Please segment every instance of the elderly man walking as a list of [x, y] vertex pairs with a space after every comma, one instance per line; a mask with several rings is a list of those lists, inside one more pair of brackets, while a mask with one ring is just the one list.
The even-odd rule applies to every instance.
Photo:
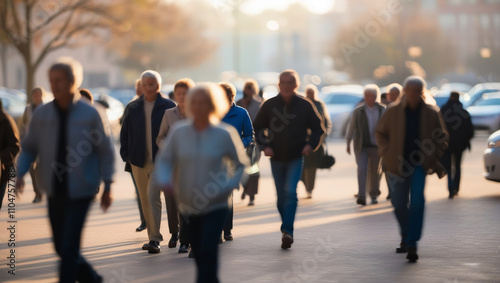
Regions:
[[[160, 253], [160, 242], [164, 240], [160, 232], [160, 227], [154, 219], [161, 218], [161, 206], [160, 195], [151, 202], [149, 196], [150, 178], [154, 168], [154, 161], [158, 148], [156, 141], [159, 131], [160, 126], [165, 110], [175, 107], [175, 103], [169, 99], [163, 97], [160, 91], [162, 80], [160, 75], [156, 71], [148, 70], [141, 74], [141, 87], [144, 95], [128, 104], [128, 109], [123, 118], [123, 122], [120, 137], [121, 146], [120, 153], [123, 161], [131, 163], [133, 176], [138, 188], [143, 211], [146, 221], [149, 243], [143, 245], [142, 249], [146, 250], [150, 253]], [[154, 211], [150, 206], [155, 206]]]
[[367, 187], [370, 187], [369, 193], [371, 198], [371, 203], [374, 204], [378, 203], [377, 198], [380, 194], [379, 186], [380, 184], [380, 158], [377, 145], [375, 138], [375, 129], [386, 107], [376, 102], [380, 95], [380, 89], [375, 85], [371, 84], [364, 87], [364, 103], [356, 108], [353, 112], [346, 137], [347, 145], [347, 153], [351, 155], [351, 141], [353, 141], [354, 151], [357, 165], [358, 191], [357, 204], [362, 205], [366, 205], [366, 195]]
[[18, 163], [18, 171], [17, 192], [22, 193], [24, 186], [23, 176], [27, 173], [32, 163], [37, 159], [37, 177], [41, 191], [48, 195], [48, 210], [56, 251], [61, 259], [59, 271], [60, 275], [59, 282], [102, 282], [102, 278], [83, 257], [80, 253], [81, 234], [90, 205], [96, 194], [100, 181], [104, 180], [104, 189], [101, 201], [101, 206], [105, 212], [112, 203], [110, 188], [114, 171], [114, 149], [109, 129], [105, 127], [97, 110], [89, 104], [81, 100], [77, 89], [82, 80], [82, 69], [78, 62], [68, 58], [53, 65], [49, 71], [51, 89], [54, 95], [54, 100], [38, 108], [33, 114], [27, 135], [21, 142], [22, 150]]
[[258, 142], [264, 150], [264, 155], [271, 157], [271, 167], [277, 192], [277, 205], [282, 221], [281, 229], [282, 235], [282, 249], [289, 249], [293, 242], [294, 223], [297, 206], [297, 185], [301, 176], [304, 156], [316, 150], [321, 144], [325, 133], [325, 129], [320, 116], [314, 105], [304, 97], [298, 96], [296, 92], [300, 83], [299, 76], [295, 70], [286, 70], [280, 74], [278, 86], [280, 91], [278, 95], [266, 101], [262, 106], [254, 122], [255, 135]]
[[407, 78], [404, 84], [404, 96], [384, 113], [376, 129], [376, 136], [379, 152], [386, 167], [390, 180], [389, 187], [391, 191], [395, 215], [399, 224], [401, 236], [401, 245], [396, 249], [397, 253], [407, 253], [407, 259], [411, 262], [418, 261], [417, 244], [421, 237], [423, 224], [425, 200], [424, 191], [426, 175], [436, 173], [441, 179], [446, 173], [439, 161], [448, 144], [448, 134], [439, 110], [435, 106], [427, 105], [423, 99], [426, 83], [421, 77], [412, 76]]

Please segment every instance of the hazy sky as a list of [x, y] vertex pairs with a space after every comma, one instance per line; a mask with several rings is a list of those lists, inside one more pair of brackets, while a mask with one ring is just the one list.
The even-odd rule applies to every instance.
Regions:
[[335, 4], [335, 0], [246, 0], [248, 1], [240, 0], [213, 0], [213, 2], [217, 2], [230, 5], [234, 5], [236, 3], [242, 3], [240, 9], [244, 12], [250, 14], [258, 14], [265, 10], [270, 9], [283, 11], [287, 9], [291, 4], [296, 3], [301, 3], [305, 5], [310, 11], [314, 13], [321, 14], [326, 13], [333, 9]]

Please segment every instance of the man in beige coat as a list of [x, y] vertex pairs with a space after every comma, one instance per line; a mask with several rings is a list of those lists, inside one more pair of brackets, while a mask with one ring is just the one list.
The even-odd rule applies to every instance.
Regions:
[[418, 261], [417, 248], [417, 243], [420, 239], [422, 231], [425, 204], [424, 191], [426, 175], [436, 173], [441, 179], [446, 173], [443, 167], [439, 164], [439, 160], [447, 146], [448, 136], [445, 125], [437, 107], [425, 103], [423, 97], [426, 86], [425, 80], [417, 76], [411, 76], [404, 82], [404, 96], [388, 108], [382, 117], [376, 129], [376, 139], [390, 182], [389, 186], [392, 196], [391, 201], [394, 207], [395, 215], [399, 224], [402, 239], [400, 246], [396, 249], [397, 253], [407, 253], [407, 259], [411, 262]]

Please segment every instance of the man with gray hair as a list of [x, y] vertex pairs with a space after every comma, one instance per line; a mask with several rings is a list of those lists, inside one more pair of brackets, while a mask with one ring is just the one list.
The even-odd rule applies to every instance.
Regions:
[[354, 151], [357, 165], [358, 187], [357, 204], [362, 205], [366, 205], [366, 195], [367, 187], [370, 187], [369, 193], [371, 198], [371, 203], [374, 204], [378, 203], [377, 198], [380, 193], [379, 187], [380, 183], [380, 158], [377, 145], [375, 138], [375, 128], [385, 110], [385, 106], [381, 105], [377, 101], [380, 95], [380, 90], [377, 85], [370, 84], [365, 86], [364, 93], [364, 103], [353, 110], [352, 116], [346, 136], [347, 148], [347, 153], [351, 155], [351, 149], [350, 144], [353, 140]]
[[[161, 77], [157, 71], [147, 70], [141, 74], [141, 82], [142, 96], [128, 104], [127, 110], [124, 114], [120, 138], [121, 145], [120, 152], [123, 161], [130, 163], [134, 180], [135, 180], [139, 192], [142, 210], [145, 217], [149, 241], [149, 243], [143, 245], [142, 249], [146, 250], [150, 253], [160, 253], [160, 246], [159, 242], [163, 240], [160, 229], [158, 218], [161, 219], [161, 207], [160, 192], [153, 194], [149, 194], [150, 180], [151, 175], [154, 169], [154, 161], [158, 148], [156, 141], [165, 110], [175, 107], [177, 105], [172, 101], [164, 97], [160, 92], [162, 82]], [[178, 238], [178, 234], [172, 234], [171, 242], [175, 242], [174, 248], [176, 246]], [[159, 213], [152, 213], [151, 206], [155, 206], [154, 211]]]
[[82, 69], [80, 63], [71, 59], [66, 58], [51, 66], [49, 73], [49, 78], [54, 100], [38, 108], [34, 113], [26, 137], [21, 141], [22, 151], [18, 163], [18, 179], [16, 185], [16, 193], [22, 193], [24, 188], [24, 177], [33, 161], [37, 160], [38, 171], [36, 172], [40, 190], [48, 195], [48, 211], [56, 251], [61, 259], [59, 271], [59, 282], [102, 282], [102, 278], [83, 257], [80, 253], [80, 244], [81, 234], [89, 208], [97, 192], [101, 180], [104, 180], [104, 189], [100, 205], [105, 212], [112, 203], [110, 188], [114, 171], [114, 148], [108, 127], [104, 125], [100, 115], [94, 107], [80, 99], [80, 94], [77, 90], [82, 81]]
[[395, 252], [400, 253], [407, 253], [407, 259], [411, 262], [418, 261], [417, 248], [417, 243], [420, 239], [422, 232], [425, 202], [424, 191], [426, 175], [436, 173], [441, 179], [446, 173], [439, 160], [448, 145], [448, 134], [441, 115], [436, 107], [426, 104], [423, 99], [426, 83], [421, 77], [412, 76], [407, 78], [404, 84], [404, 96], [385, 112], [376, 128], [376, 138], [380, 153], [390, 180], [389, 188], [392, 195], [391, 201], [394, 208], [395, 215], [399, 224], [401, 236], [401, 243]]

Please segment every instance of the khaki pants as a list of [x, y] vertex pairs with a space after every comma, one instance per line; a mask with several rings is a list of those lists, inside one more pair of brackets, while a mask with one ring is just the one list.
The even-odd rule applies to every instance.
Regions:
[[372, 199], [376, 199], [380, 194], [379, 188], [381, 171], [380, 168], [380, 158], [378, 154], [378, 147], [363, 147], [360, 152], [355, 152], [356, 161], [358, 168], [357, 170], [358, 174], [358, 197], [365, 199], [366, 197], [366, 191], [368, 190], [369, 194]]
[[[151, 176], [153, 172], [154, 168], [154, 163], [149, 163], [145, 164], [143, 168], [131, 165], [132, 169], [132, 173], [136, 182], [138, 188], [139, 194], [144, 216], [146, 220], [148, 236], [149, 240], [159, 242], [163, 241], [163, 238], [160, 232], [160, 227], [155, 220], [157, 218], [161, 219], [161, 202], [158, 196], [157, 202], [151, 204], [149, 197], [149, 189], [151, 182]], [[159, 214], [154, 216], [151, 206], [160, 206]]]

